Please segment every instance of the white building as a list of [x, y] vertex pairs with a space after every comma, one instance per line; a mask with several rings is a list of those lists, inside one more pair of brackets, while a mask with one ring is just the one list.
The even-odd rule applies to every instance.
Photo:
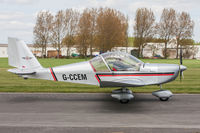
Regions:
[[[8, 48], [8, 44], [0, 44], [0, 58], [3, 57], [8, 57], [7, 48]], [[30, 44], [28, 45], [27, 45], [34, 55], [39, 56], [37, 57], [41, 57], [41, 55], [42, 57], [41, 48], [36, 48], [32, 45]], [[68, 49], [65, 48], [61, 49], [61, 54], [62, 56], [66, 56], [67, 54], [67, 50]], [[47, 47], [47, 52], [50, 51], [56, 51], [56, 49], [54, 47], [50, 46]], [[75, 48], [71, 48], [70, 51], [70, 55], [73, 53], [77, 53], [77, 49]]]
[[[164, 44], [162, 43], [148, 43], [145, 47], [143, 51], [143, 56], [149, 58], [151, 58], [155, 56], [155, 55], [159, 55], [159, 56], [163, 57]], [[193, 50], [194, 54], [193, 55], [188, 57], [189, 58], [193, 58], [200, 59], [200, 45], [189, 45], [191, 46], [186, 46], [188, 47], [187, 50]], [[132, 50], [137, 50], [137, 48], [133, 47], [116, 47], [111, 50], [113, 51], [119, 51], [124, 52], [131, 53]], [[7, 50], [8, 45], [6, 44], [0, 44], [0, 57], [8, 57]], [[169, 58], [175, 58], [176, 56], [176, 49], [173, 44], [169, 44], [167, 48], [168, 48], [169, 54]], [[30, 49], [36, 56], [41, 57], [41, 48], [36, 48], [32, 45], [28, 45], [28, 46]], [[61, 54], [62, 56], [66, 56], [67, 54], [67, 48], [62, 48], [61, 50]], [[78, 53], [77, 49], [75, 48], [71, 48], [70, 51], [70, 56], [73, 53]], [[47, 54], [48, 52], [49, 51], [56, 51], [56, 49], [51, 46], [48, 46], [47, 49]], [[93, 52], [93, 55], [98, 55], [99, 52]], [[183, 53], [187, 54], [185, 49], [184, 51], [183, 49]], [[88, 56], [89, 54], [89, 49], [88, 51]]]
[[[164, 57], [163, 53], [165, 45], [163, 44], [165, 43], [149, 43], [144, 47], [143, 52], [143, 57], [148, 58], [152, 58], [157, 55], [157, 56]], [[200, 45], [189, 45], [185, 47], [183, 47], [183, 53], [184, 57], [188, 58], [189, 59], [200, 59]], [[167, 57], [172, 59], [176, 58], [176, 47], [173, 46], [175, 45], [169, 44], [167, 47], [168, 54], [170, 55]], [[124, 52], [131, 53], [132, 50], [137, 50], [137, 48], [131, 47], [115, 47], [117, 48], [113, 48], [112, 51], [119, 51]], [[180, 54], [180, 50], [179, 48], [179, 52]]]
[[7, 46], [9, 45], [5, 44], [0, 44], [0, 57], [8, 57], [7, 50]]

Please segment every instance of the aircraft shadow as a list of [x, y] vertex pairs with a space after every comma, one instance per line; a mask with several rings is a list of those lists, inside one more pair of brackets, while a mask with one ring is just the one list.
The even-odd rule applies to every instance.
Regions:
[[[88, 94], [88, 96], [86, 97], [81, 96], [80, 98], [79, 96], [73, 97], [63, 97], [65, 96], [59, 97], [49, 94], [51, 95], [44, 97], [40, 95], [25, 95], [9, 98], [8, 102], [13, 103], [11, 104], [32, 103], [37, 103], [35, 104], [42, 102], [50, 103], [52, 102], [56, 103], [57, 102], [63, 102], [63, 105], [70, 105], [68, 104], [75, 106], [77, 105], [77, 109], [80, 105], [80, 103], [84, 105], [88, 106], [92, 108], [93, 106], [97, 107], [95, 111], [99, 113], [103, 112], [108, 113], [134, 113], [149, 111], [147, 110], [151, 109], [158, 104], [160, 104], [160, 101], [156, 98], [150, 95], [146, 95], [134, 94], [135, 98], [132, 100], [127, 104], [122, 104], [117, 100], [111, 97], [110, 94], [107, 94], [95, 97], [95, 96]], [[152, 107], [152, 108], [148, 108], [151, 107]]]

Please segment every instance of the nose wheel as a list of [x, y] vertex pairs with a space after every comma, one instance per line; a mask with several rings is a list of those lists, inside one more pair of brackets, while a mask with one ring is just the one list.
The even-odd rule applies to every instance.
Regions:
[[172, 92], [169, 90], [160, 90], [152, 92], [152, 95], [157, 97], [161, 100], [159, 101], [168, 101], [170, 97], [171, 98], [173, 96]]
[[170, 90], [166, 90], [162, 89], [162, 85], [160, 85], [160, 90], [152, 92], [152, 95], [157, 97], [161, 100], [159, 101], [168, 101], [170, 97], [171, 98], [173, 95], [173, 94]]
[[130, 100], [126, 99], [122, 99], [121, 101], [120, 99], [120, 103], [124, 104], [129, 103]]

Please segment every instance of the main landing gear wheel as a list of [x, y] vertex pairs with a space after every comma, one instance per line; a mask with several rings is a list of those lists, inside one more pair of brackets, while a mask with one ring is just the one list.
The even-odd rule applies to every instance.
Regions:
[[123, 99], [119, 101], [121, 102], [119, 103], [123, 104], [130, 103], [128, 102], [131, 100]]
[[169, 99], [169, 97], [165, 97], [167, 98], [159, 98], [161, 102], [162, 101], [168, 101]]
[[134, 96], [133, 95], [132, 91], [126, 88], [123, 88], [119, 89], [113, 90], [111, 96], [114, 98], [118, 99], [120, 102], [120, 103], [124, 104], [128, 103], [131, 99], [133, 99]]

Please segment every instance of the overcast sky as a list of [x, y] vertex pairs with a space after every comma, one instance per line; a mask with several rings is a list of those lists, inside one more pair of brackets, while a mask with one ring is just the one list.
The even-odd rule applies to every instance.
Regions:
[[70, 8], [76, 9], [81, 11], [85, 8], [98, 7], [107, 7], [114, 8], [129, 16], [129, 34], [133, 36], [133, 26], [135, 13], [138, 8], [144, 7], [151, 8], [154, 12], [157, 20], [159, 20], [163, 8], [173, 8], [179, 11], [184, 11], [189, 12], [191, 16], [195, 23], [194, 34], [193, 38], [197, 41], [200, 41], [200, 0], [0, 0], [0, 43], [7, 43], [7, 37], [16, 37], [24, 40], [28, 43], [33, 43], [33, 28], [35, 23], [36, 15], [39, 11], [44, 10], [48, 10], [55, 14], [58, 10]]

